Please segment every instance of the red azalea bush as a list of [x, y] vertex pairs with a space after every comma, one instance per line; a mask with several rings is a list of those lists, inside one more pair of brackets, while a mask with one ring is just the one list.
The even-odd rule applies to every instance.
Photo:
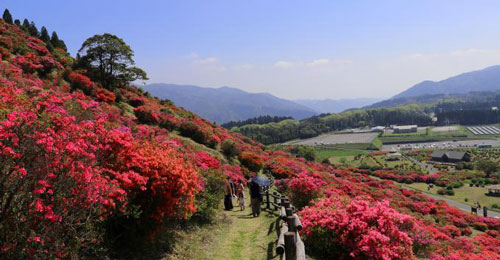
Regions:
[[83, 91], [87, 94], [91, 92], [94, 87], [94, 85], [88, 77], [79, 73], [71, 72], [68, 76], [68, 78], [71, 83], [72, 88], [79, 89]]
[[408, 234], [414, 229], [414, 221], [412, 217], [399, 213], [388, 205], [388, 201], [371, 203], [365, 200], [331, 197], [320, 200], [310, 207], [305, 208], [299, 212], [303, 226], [302, 234], [310, 250], [320, 257], [332, 259], [413, 259], [412, 240]]
[[105, 89], [101, 88], [100, 88], [96, 90], [94, 94], [96, 98], [100, 101], [108, 103], [112, 103], [115, 102], [115, 97], [114, 93]]
[[257, 172], [258, 172], [263, 168], [264, 162], [262, 157], [258, 155], [248, 151], [240, 152], [239, 159], [243, 166], [247, 167], [250, 171]]

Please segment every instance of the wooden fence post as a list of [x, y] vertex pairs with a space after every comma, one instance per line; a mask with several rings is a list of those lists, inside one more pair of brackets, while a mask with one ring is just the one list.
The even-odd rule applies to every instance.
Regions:
[[269, 209], [270, 209], [270, 200], [269, 189], [267, 189], [265, 194], [266, 196], [266, 208]]
[[295, 233], [291, 232], [287, 232], [284, 234], [285, 250], [285, 254], [286, 260], [297, 260], [296, 244]]
[[290, 201], [287, 199], [286, 198], [284, 204], [285, 208], [290, 208]]
[[291, 232], [295, 232], [293, 233], [297, 232], [297, 230], [295, 224], [296, 224], [295, 221], [295, 217], [293, 216], [287, 216], [286, 219], [288, 227], [288, 231]]
[[278, 196], [276, 191], [274, 192], [273, 193], [274, 209], [274, 210], [278, 210]]
[[281, 219], [286, 220], [286, 211], [284, 207], [283, 206], [280, 208], [280, 212], [279, 214]]

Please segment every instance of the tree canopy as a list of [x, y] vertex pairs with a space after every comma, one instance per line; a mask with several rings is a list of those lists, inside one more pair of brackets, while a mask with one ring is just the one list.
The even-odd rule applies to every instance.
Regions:
[[13, 20], [12, 16], [7, 8], [6, 10], [5, 8], [3, 15], [3, 17], [4, 21], [10, 24], [13, 24]]
[[476, 167], [477, 169], [485, 172], [487, 176], [488, 177], [499, 169], [499, 165], [495, 161], [489, 160], [480, 160], [476, 163]]
[[90, 76], [97, 81], [104, 87], [111, 89], [115, 87], [124, 85], [136, 80], [148, 80], [147, 75], [142, 69], [135, 67], [135, 63], [133, 59], [134, 53], [130, 46], [125, 43], [123, 39], [108, 33], [101, 35], [95, 35], [87, 39], [82, 45], [78, 53], [80, 57], [78, 61], [78, 66], [86, 68]]

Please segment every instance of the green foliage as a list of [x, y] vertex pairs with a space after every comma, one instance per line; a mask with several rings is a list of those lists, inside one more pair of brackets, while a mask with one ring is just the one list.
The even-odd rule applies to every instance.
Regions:
[[3, 20], [6, 22], [10, 24], [13, 24], [13, 20], [12, 16], [7, 8], [6, 10], [5, 8], [3, 15]]
[[224, 140], [221, 146], [222, 152], [229, 158], [231, 158], [238, 155], [240, 151], [238, 149], [235, 144], [233, 140], [227, 139], [228, 140]]
[[493, 173], [497, 171], [499, 169], [499, 165], [497, 162], [490, 160], [480, 160], [476, 162], [475, 168], [478, 170], [484, 171], [486, 174], [487, 178]]
[[442, 188], [444, 189], [440, 189], [436, 192], [440, 195], [445, 195], [452, 196], [456, 193], [452, 190], [454, 189]]
[[36, 24], [32, 21], [30, 24], [30, 26], [28, 28], [28, 32], [29, 32], [31, 36], [35, 37], [39, 37], [40, 36], [37, 26], [36, 28]]
[[314, 161], [316, 157], [315, 150], [313, 147], [309, 146], [301, 145], [296, 145], [298, 146], [293, 146], [291, 150], [292, 154], [293, 154], [299, 157], [303, 157], [305, 159], [309, 161]]
[[28, 31], [29, 27], [30, 29], [30, 24], [28, 20], [26, 19], [23, 20], [22, 28], [27, 31]]
[[65, 41], [60, 40], [56, 32], [54, 31], [52, 34], [50, 41], [50, 42], [54, 48], [60, 48], [66, 51], [67, 51], [67, 48], [65, 43], [63, 42]]
[[78, 61], [78, 66], [87, 69], [92, 78], [103, 86], [109, 89], [124, 86], [135, 80], [148, 80], [146, 73], [140, 68], [133, 66], [135, 63], [133, 59], [134, 54], [131, 48], [120, 37], [107, 33], [101, 35], [95, 35], [87, 39], [82, 45], [78, 53], [81, 57]]
[[203, 178], [205, 183], [203, 192], [196, 195], [195, 200], [195, 204], [197, 209], [196, 213], [192, 216], [192, 220], [197, 222], [204, 223], [212, 223], [215, 219], [217, 212], [220, 206], [220, 201], [224, 194], [225, 179], [223, 175], [212, 171], [202, 171]]
[[[428, 116], [424, 107], [416, 105], [410, 105], [393, 108], [359, 109], [336, 114], [325, 114], [298, 121], [288, 119], [277, 123], [272, 123], [261, 125], [246, 125], [233, 129], [264, 144], [278, 143], [300, 138], [308, 138], [317, 136], [323, 133], [349, 128], [353, 128], [378, 125], [403, 124], [410, 124], [429, 125], [433, 123], [429, 116]], [[380, 145], [380, 140], [376, 140], [373, 144], [375, 148]]]

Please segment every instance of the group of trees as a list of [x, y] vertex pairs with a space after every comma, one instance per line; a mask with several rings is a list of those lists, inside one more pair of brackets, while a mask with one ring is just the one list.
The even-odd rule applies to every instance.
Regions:
[[13, 18], [9, 10], [5, 8], [3, 15], [3, 20], [10, 24], [14, 24], [26, 31], [33, 37], [38, 37], [46, 43], [48, 49], [51, 51], [55, 48], [60, 48], [66, 51], [68, 50], [64, 41], [60, 39], [55, 31], [52, 32], [51, 36], [49, 36], [49, 33], [45, 26], [41, 26], [40, 32], [36, 25], [33, 21], [31, 23], [27, 18], [22, 22], [18, 19], [13, 20]]
[[125, 43], [123, 39], [108, 33], [101, 35], [95, 35], [87, 39], [82, 45], [78, 53], [76, 65], [78, 69], [86, 69], [90, 77], [95, 81], [99, 83], [105, 88], [110, 89], [117, 87], [124, 86], [136, 80], [148, 80], [146, 72], [139, 68], [134, 66], [135, 64], [133, 59], [134, 53], [130, 46]]
[[307, 138], [314, 137], [327, 132], [341, 130], [348, 128], [354, 128], [379, 125], [386, 126], [393, 124], [407, 124], [430, 125], [433, 123], [427, 112], [421, 107], [417, 105], [410, 105], [394, 108], [359, 109], [336, 114], [324, 114], [299, 121], [289, 120], [285, 120], [278, 123], [271, 123], [263, 125], [246, 125], [236, 128], [237, 131], [254, 139], [265, 144], [279, 143], [298, 138]]
[[[130, 46], [125, 43], [123, 39], [108, 33], [101, 35], [95, 35], [87, 39], [82, 45], [78, 52], [76, 62], [73, 69], [78, 70], [84, 69], [93, 81], [97, 82], [107, 89], [112, 89], [115, 87], [122, 87], [136, 80], [148, 80], [147, 75], [142, 69], [135, 67], [135, 63], [133, 59], [134, 53]], [[14, 20], [9, 10], [5, 9], [3, 15], [3, 20], [8, 23], [16, 25], [27, 32], [33, 37], [37, 37], [46, 43], [47, 49], [51, 51], [56, 48], [60, 48], [67, 51], [66, 42], [62, 41], [54, 30], [50, 37], [48, 31], [44, 25], [39, 31], [35, 23], [25, 19], [22, 24], [18, 19]]]
[[265, 124], [273, 122], [278, 122], [289, 119], [293, 119], [292, 117], [282, 116], [276, 116], [267, 115], [263, 116], [260, 116], [252, 118], [246, 120], [232, 121], [222, 124], [222, 126], [228, 129], [230, 129], [234, 127], [237, 127], [250, 124]]

